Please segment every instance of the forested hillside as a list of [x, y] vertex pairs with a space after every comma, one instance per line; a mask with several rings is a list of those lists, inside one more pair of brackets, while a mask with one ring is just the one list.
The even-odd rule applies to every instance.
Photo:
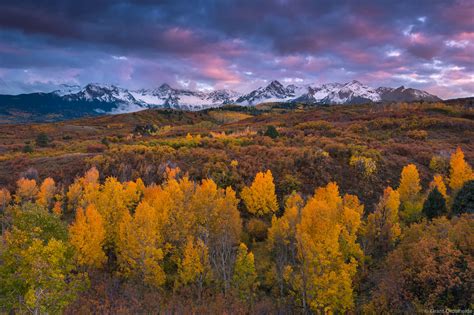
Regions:
[[2, 230], [0, 250], [0, 312], [85, 314], [92, 313], [229, 313], [233, 314], [304, 313], [410, 313], [449, 309], [468, 309], [472, 307], [474, 252], [474, 174], [471, 167], [474, 157], [474, 110], [461, 102], [452, 104], [428, 103], [318, 107], [300, 105], [268, 104], [253, 108], [231, 107], [195, 112], [156, 110], [48, 124], [0, 126], [0, 203]]

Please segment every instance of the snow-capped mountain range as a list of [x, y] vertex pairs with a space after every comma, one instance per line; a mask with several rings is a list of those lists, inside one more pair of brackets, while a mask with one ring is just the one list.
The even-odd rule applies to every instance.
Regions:
[[374, 89], [363, 84], [358, 81], [354, 80], [343, 84], [339, 83], [331, 83], [313, 86], [309, 85], [299, 86], [293, 85], [283, 86], [279, 81], [272, 81], [268, 86], [259, 88], [236, 99], [235, 103], [241, 105], [255, 105], [266, 102], [297, 102], [315, 104], [352, 104], [393, 101], [416, 101], [420, 100], [427, 101], [440, 101], [438, 97], [421, 90], [402, 87], [397, 88], [381, 87]]
[[187, 110], [197, 110], [221, 106], [227, 104], [233, 103], [239, 96], [236, 92], [229, 90], [217, 90], [209, 92], [205, 92], [180, 89], [174, 89], [167, 84], [163, 84], [159, 87], [155, 89], [151, 89], [129, 90], [112, 85], [89, 84], [84, 87], [66, 85], [57, 90], [52, 92], [57, 95], [68, 101], [94, 101], [117, 104], [111, 113], [116, 113], [133, 112], [149, 108], [169, 108]]
[[173, 88], [169, 84], [164, 84], [154, 89], [148, 89], [130, 90], [113, 85], [89, 84], [83, 87], [74, 85], [63, 85], [51, 93], [36, 93], [13, 96], [7, 95], [0, 95], [0, 110], [13, 106], [30, 109], [37, 105], [39, 110], [51, 112], [66, 110], [71, 113], [75, 111], [90, 113], [92, 111], [96, 113], [122, 113], [133, 112], [151, 108], [167, 108], [185, 110], [198, 110], [222, 106], [228, 104], [234, 104], [244, 106], [251, 106], [271, 102], [299, 102], [309, 104], [351, 104], [402, 101], [440, 101], [438, 97], [423, 91], [402, 86], [398, 88], [381, 87], [374, 89], [355, 80], [347, 83], [331, 83], [319, 85], [284, 85], [277, 81], [273, 81], [266, 86], [258, 88], [248, 93], [239, 93], [226, 89], [207, 92]]

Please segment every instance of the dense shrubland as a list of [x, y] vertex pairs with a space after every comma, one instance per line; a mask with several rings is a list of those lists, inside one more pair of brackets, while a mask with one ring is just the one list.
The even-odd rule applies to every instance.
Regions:
[[[312, 187], [292, 175], [292, 168], [302, 172], [311, 163], [322, 165], [330, 156], [351, 161], [343, 167], [355, 169], [361, 181], [369, 179], [380, 164], [380, 152], [363, 146], [348, 145], [342, 149], [328, 142], [326, 149], [300, 152], [277, 145], [279, 154], [292, 156], [274, 166], [275, 170], [288, 169], [277, 188], [273, 172], [262, 167], [258, 150], [251, 145], [238, 149], [254, 156], [255, 166], [213, 150], [222, 143], [219, 137], [209, 139], [188, 135], [180, 140], [178, 153], [171, 145], [142, 144], [114, 147], [90, 161], [95, 165], [68, 184], [55, 182], [51, 177], [37, 182], [37, 174], [25, 174], [16, 183], [15, 189], [1, 188], [0, 195], [2, 238], [0, 249], [0, 311], [26, 313], [266, 313], [421, 312], [432, 309], [467, 309], [472, 306], [474, 251], [473, 172], [460, 147], [444, 161], [438, 157], [431, 159], [433, 171], [429, 182], [423, 184], [417, 165], [410, 163], [404, 166], [396, 183], [377, 192], [378, 198], [371, 211], [354, 193], [346, 191], [333, 181]], [[318, 122], [303, 125], [303, 130], [325, 130], [332, 127]], [[186, 166], [187, 173], [172, 163], [175, 158]], [[194, 148], [192, 163], [186, 161], [190, 148]], [[201, 141], [207, 141], [206, 149], [197, 150]], [[259, 168], [246, 181], [241, 177]], [[262, 137], [260, 145], [266, 146], [266, 139]], [[100, 171], [112, 176], [101, 176]]]

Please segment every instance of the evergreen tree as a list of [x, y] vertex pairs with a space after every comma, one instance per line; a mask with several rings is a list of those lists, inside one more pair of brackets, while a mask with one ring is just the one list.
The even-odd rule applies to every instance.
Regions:
[[430, 220], [434, 218], [439, 216], [446, 215], [447, 211], [446, 202], [443, 196], [440, 192], [436, 186], [429, 194], [423, 205], [423, 209], [422, 211], [425, 216]]
[[459, 215], [463, 213], [474, 213], [474, 180], [466, 182], [459, 192], [457, 194], [454, 200], [451, 213], [454, 215]]
[[36, 145], [40, 147], [47, 147], [50, 141], [50, 140], [46, 133], [42, 132], [43, 133], [38, 134], [36, 138]]
[[272, 125], [269, 125], [266, 130], [264, 134], [264, 136], [267, 136], [273, 139], [279, 137], [279, 133], [276, 128]]

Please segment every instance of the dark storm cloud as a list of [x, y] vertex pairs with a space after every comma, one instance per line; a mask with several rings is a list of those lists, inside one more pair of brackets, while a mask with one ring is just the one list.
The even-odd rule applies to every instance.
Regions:
[[57, 82], [85, 84], [89, 81], [113, 82], [129, 87], [150, 86], [166, 81], [175, 84], [186, 82], [201, 83], [208, 86], [241, 89], [254, 87], [274, 78], [294, 82], [316, 82], [360, 79], [373, 86], [405, 84], [427, 89], [442, 96], [468, 95], [474, 93], [473, 83], [474, 13], [474, 2], [469, 0], [449, 1], [420, 0], [414, 1], [383, 1], [239, 0], [157, 1], [145, 0], [113, 1], [27, 1], [0, 1], [0, 79], [9, 86], [37, 86], [44, 81], [49, 86]]

